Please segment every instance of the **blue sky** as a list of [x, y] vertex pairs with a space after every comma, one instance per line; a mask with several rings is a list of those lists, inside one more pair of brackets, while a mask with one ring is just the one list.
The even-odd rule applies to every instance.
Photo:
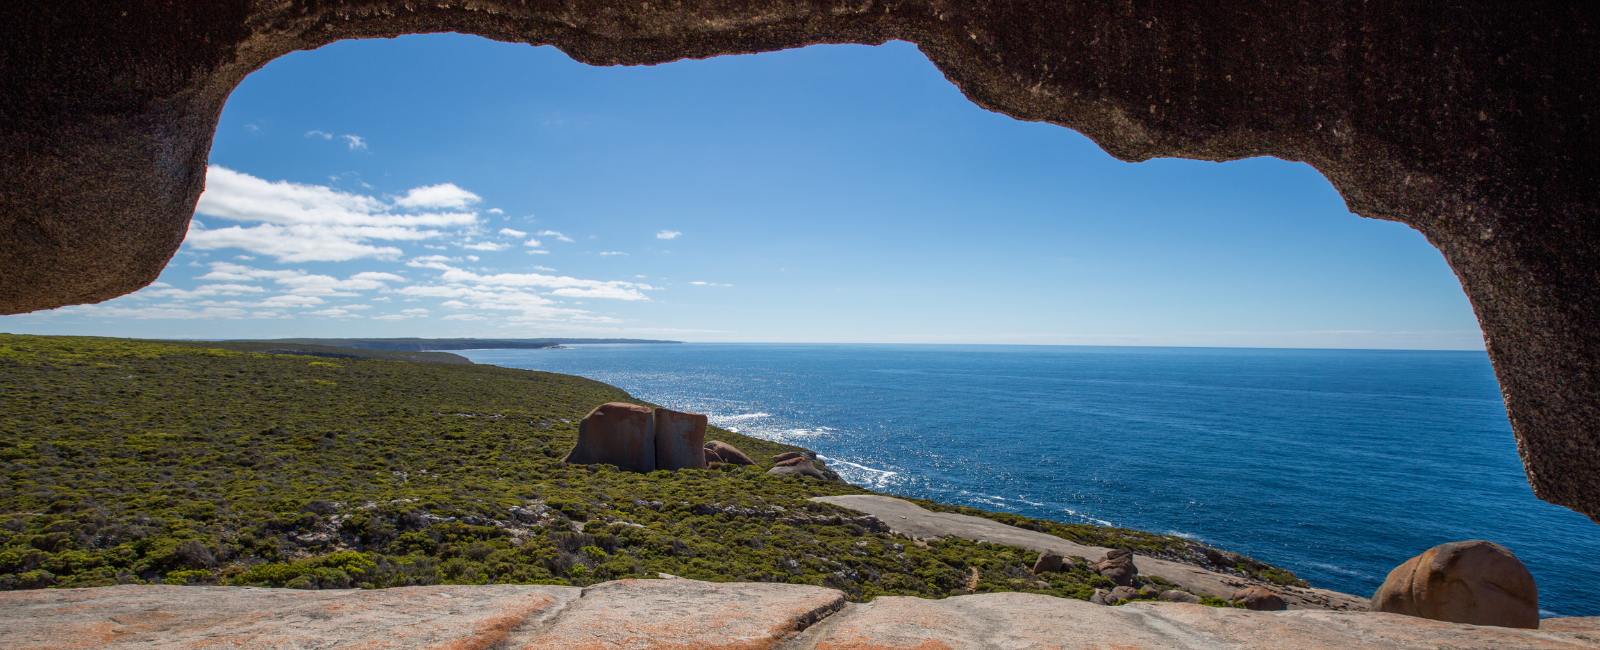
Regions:
[[1222, 163], [1162, 159], [1136, 164], [1118, 162], [1073, 130], [989, 113], [968, 102], [912, 45], [833, 46], [633, 68], [596, 68], [573, 62], [559, 51], [455, 35], [346, 42], [283, 57], [247, 78], [229, 99], [216, 134], [207, 184], [189, 238], [155, 286], [105, 303], [0, 318], [0, 331], [178, 338], [619, 336], [688, 340], [1482, 349], [1481, 335], [1458, 282], [1437, 251], [1404, 225], [1354, 217], [1327, 181], [1306, 165], [1265, 158]]

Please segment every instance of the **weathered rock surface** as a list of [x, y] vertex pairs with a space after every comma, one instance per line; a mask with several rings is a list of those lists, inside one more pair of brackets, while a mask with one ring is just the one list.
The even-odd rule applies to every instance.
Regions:
[[643, 406], [617, 402], [602, 404], [594, 409], [580, 421], [577, 440], [573, 449], [563, 458], [563, 462], [578, 464], [607, 464], [638, 472], [650, 472], [656, 468], [656, 441], [653, 409]]
[[780, 463], [766, 472], [767, 475], [780, 476], [790, 475], [805, 476], [822, 480], [829, 480], [829, 476], [814, 466], [810, 460], [802, 457], [787, 460]]
[[1052, 551], [1043, 551], [1036, 561], [1032, 569], [1033, 573], [1038, 574], [1049, 572], [1060, 572], [1063, 568], [1063, 557]]
[[[1098, 558], [1112, 549], [1082, 545], [1043, 533], [1014, 527], [981, 518], [957, 514], [932, 512], [905, 500], [876, 495], [845, 495], [816, 498], [810, 500], [841, 506], [872, 515], [896, 532], [918, 539], [935, 539], [951, 536], [1017, 546], [1037, 552], [1054, 551], [1063, 555]], [[1328, 590], [1278, 585], [1209, 571], [1192, 565], [1160, 559], [1138, 556], [1138, 565], [1142, 574], [1159, 576], [1184, 589], [1225, 598], [1240, 589], [1251, 586], [1262, 586], [1283, 597], [1290, 609], [1322, 609], [1344, 611], [1365, 611], [1371, 599]]]
[[1232, 602], [1241, 604], [1247, 609], [1255, 611], [1280, 611], [1288, 609], [1285, 600], [1271, 591], [1261, 587], [1250, 587], [1236, 592], [1228, 599]]
[[791, 451], [772, 456], [772, 458], [775, 464], [781, 464], [785, 461], [807, 457], [803, 453], [796, 451]]
[[1111, 649], [1125, 650], [1188, 649], [1313, 650], [1475, 649], [1592, 648], [1600, 644], [1600, 635], [1590, 630], [1523, 630], [1473, 627], [1377, 613], [1315, 611], [1263, 612], [1175, 603], [1133, 603], [1117, 607], [1103, 607], [1080, 601], [1017, 593], [998, 593], [930, 600], [902, 597], [880, 597], [867, 604], [851, 604], [785, 646], [797, 650], [844, 650]]
[[721, 460], [721, 462], [743, 465], [755, 465], [756, 463], [741, 451], [726, 442], [713, 440], [703, 444], [705, 448], [714, 452]]
[[1538, 497], [1600, 518], [1600, 283], [1600, 120], [1600, 48], [1593, 47], [1600, 11], [1593, 3], [1566, 3], [1532, 10], [1523, 3], [1476, 0], [1445, 11], [1430, 3], [1309, 2], [1135, 3], [1045, 0], [841, 4], [811, 0], [737, 0], [654, 3], [365, 0], [361, 2], [173, 2], [169, 3], [0, 3], [0, 310], [13, 313], [115, 298], [153, 282], [182, 241], [204, 182], [208, 150], [226, 97], [245, 76], [278, 56], [347, 39], [450, 32], [559, 48], [577, 60], [598, 65], [640, 64], [831, 43], [914, 42], [974, 103], [1020, 119], [1045, 121], [1078, 130], [1120, 159], [1134, 161], [1160, 156], [1220, 160], [1268, 155], [1308, 163], [1327, 177], [1357, 215], [1406, 222], [1436, 246], [1456, 272], [1481, 324], [1530, 481]]
[[1480, 540], [1469, 540], [1436, 546], [1400, 565], [1391, 572], [1372, 598], [1372, 610], [1450, 622], [1523, 628], [1539, 628], [1537, 587], [1531, 573], [1509, 550], [1497, 544]]
[[1136, 588], [1129, 586], [1118, 586], [1110, 590], [1107, 600], [1112, 603], [1122, 600], [1133, 600], [1140, 597], [1140, 592]]
[[720, 456], [714, 451], [706, 447], [703, 451], [705, 464], [708, 468], [713, 463], [721, 463], [723, 462]]
[[842, 592], [811, 586], [756, 583], [711, 583], [675, 579], [617, 581], [586, 588], [518, 585], [408, 587], [384, 590], [298, 590], [215, 587], [129, 586], [0, 592], [0, 639], [8, 650], [85, 650], [109, 646], [153, 650], [248, 648], [260, 650], [389, 648], [586, 650], [595, 649], [818, 650], [1080, 648], [1155, 649], [1159, 648], [1344, 649], [1566, 650], [1600, 647], [1600, 619], [1551, 619], [1539, 630], [1471, 626], [1382, 613], [1296, 611], [1270, 613], [1173, 603], [1134, 603], [1115, 608], [1033, 594], [999, 593], [931, 600], [886, 596], [865, 604], [847, 604]]
[[703, 445], [708, 419], [704, 414], [680, 412], [664, 408], [658, 408], [654, 410], [655, 428], [655, 468], [661, 470], [702, 469], [706, 467]]
[[1167, 602], [1185, 603], [1196, 604], [1200, 602], [1201, 598], [1191, 593], [1178, 590], [1167, 590], [1162, 592], [1157, 596], [1161, 600]]
[[1097, 573], [1111, 580], [1118, 586], [1126, 586], [1131, 585], [1138, 571], [1133, 561], [1133, 552], [1126, 549], [1113, 549], [1107, 551], [1100, 560], [1091, 565], [1091, 569]]

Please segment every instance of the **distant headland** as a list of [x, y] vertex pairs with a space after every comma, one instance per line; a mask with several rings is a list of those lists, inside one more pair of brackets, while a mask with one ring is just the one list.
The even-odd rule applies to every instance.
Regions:
[[442, 339], [406, 338], [374, 338], [328, 339], [294, 338], [288, 339], [253, 340], [247, 342], [295, 345], [308, 345], [375, 350], [400, 351], [426, 351], [488, 349], [535, 349], [558, 348], [565, 344], [681, 344], [681, 341], [611, 338], [563, 338], [507, 339], [450, 338]]

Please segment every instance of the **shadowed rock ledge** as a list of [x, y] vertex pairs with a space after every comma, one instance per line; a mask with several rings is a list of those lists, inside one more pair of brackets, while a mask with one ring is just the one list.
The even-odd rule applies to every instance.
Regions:
[[1600, 6], [1477, 1], [1402, 4], [1344, 1], [1234, 2], [875, 1], [735, 0], [624, 4], [591, 0], [544, 3], [485, 0], [405, 1], [223, 0], [185, 3], [5, 3], [0, 14], [0, 209], [0, 314], [106, 300], [152, 282], [181, 242], [203, 184], [209, 145], [226, 96], [248, 74], [280, 55], [345, 39], [455, 31], [504, 41], [554, 45], [581, 61], [597, 65], [638, 64], [829, 43], [914, 42], [977, 105], [1025, 120], [1047, 121], [1081, 131], [1118, 158], [1133, 161], [1163, 156], [1224, 160], [1263, 155], [1310, 163], [1328, 177], [1358, 215], [1406, 222], [1439, 248], [1459, 277], [1482, 325], [1532, 486], [1539, 497], [1600, 518], [1600, 296], [1600, 122], [1600, 48], [1593, 47]]
[[0, 593], [0, 635], [13, 650], [85, 649], [112, 646], [151, 648], [366, 648], [645, 649], [650, 648], [863, 650], [905, 648], [1175, 648], [1346, 649], [1439, 648], [1513, 650], [1600, 648], [1600, 619], [1549, 619], [1545, 629], [1530, 630], [1450, 624], [1392, 614], [1318, 611], [1256, 612], [1180, 603], [1143, 603], [1109, 607], [1033, 594], [1001, 593], [933, 600], [886, 596], [865, 604], [847, 604], [843, 593], [813, 586], [751, 583], [710, 583], [675, 579], [617, 581], [586, 588], [547, 586], [435, 586], [372, 590], [309, 591], [220, 587], [127, 586]]

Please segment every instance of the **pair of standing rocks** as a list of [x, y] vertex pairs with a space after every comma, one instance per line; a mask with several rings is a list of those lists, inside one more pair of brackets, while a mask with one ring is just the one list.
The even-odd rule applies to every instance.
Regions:
[[[562, 462], [577, 464], [610, 464], [626, 470], [644, 473], [659, 470], [705, 469], [713, 463], [756, 465], [749, 457], [725, 441], [704, 441], [708, 421], [706, 415], [623, 403], [606, 403], [595, 408], [580, 421], [577, 442]], [[767, 472], [771, 475], [802, 475], [827, 480], [839, 480], [836, 474], [816, 467], [811, 460], [799, 452], [788, 452], [774, 457], [778, 465]]]

